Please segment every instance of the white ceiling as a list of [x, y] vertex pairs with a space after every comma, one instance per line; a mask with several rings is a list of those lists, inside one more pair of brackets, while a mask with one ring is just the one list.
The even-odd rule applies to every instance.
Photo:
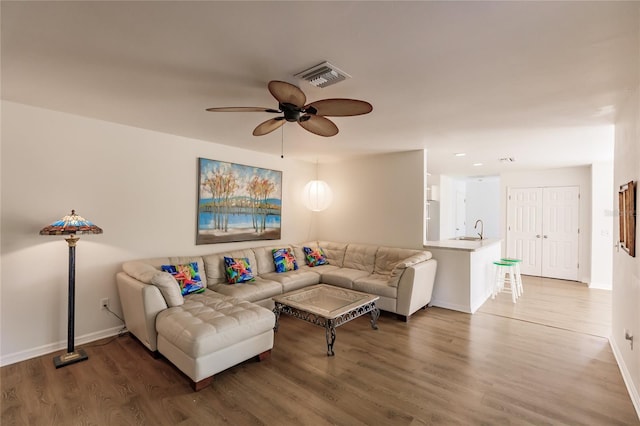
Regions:
[[[492, 175], [504, 170], [581, 165], [612, 158], [612, 125], [617, 107], [639, 80], [640, 3], [636, 2], [245, 2], [17, 2], [1, 1], [2, 99], [13, 101], [139, 127], [279, 155], [283, 137], [286, 157], [321, 162], [369, 154], [427, 148], [431, 172], [455, 175]], [[264, 137], [250, 135], [255, 125], [273, 116], [267, 113], [210, 113], [205, 108], [216, 106], [243, 106], [278, 107], [265, 86], [274, 78], [299, 85], [310, 101], [333, 97], [364, 99], [374, 105], [371, 115], [334, 118], [341, 132], [331, 139], [316, 136], [291, 123]], [[354, 77], [323, 90], [297, 80], [292, 75], [327, 59]], [[516, 158], [513, 164], [499, 163], [501, 156]], [[453, 157], [455, 152], [467, 152], [466, 157]]]

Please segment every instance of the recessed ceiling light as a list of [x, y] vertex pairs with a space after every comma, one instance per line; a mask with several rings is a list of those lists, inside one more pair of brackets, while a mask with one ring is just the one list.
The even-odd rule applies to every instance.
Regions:
[[461, 152], [459, 153], [458, 153], [453, 154], [457, 157], [462, 157], [466, 155], [466, 153]]
[[482, 163], [474, 163], [473, 166], [481, 166], [484, 164]]

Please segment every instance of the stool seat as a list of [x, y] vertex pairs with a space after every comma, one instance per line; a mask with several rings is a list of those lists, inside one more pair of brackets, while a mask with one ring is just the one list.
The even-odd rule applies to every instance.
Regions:
[[511, 258], [502, 258], [501, 261], [504, 262], [509, 262], [514, 264], [515, 266], [515, 275], [517, 288], [518, 292], [518, 296], [521, 296], [523, 293], [523, 287], [520, 269], [520, 264], [522, 261], [521, 259]]

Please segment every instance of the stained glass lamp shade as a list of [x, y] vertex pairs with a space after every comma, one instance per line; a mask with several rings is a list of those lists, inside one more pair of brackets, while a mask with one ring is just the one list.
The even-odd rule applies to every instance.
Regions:
[[89, 221], [78, 215], [72, 210], [70, 215], [65, 216], [61, 219], [56, 221], [50, 225], [45, 227], [40, 231], [40, 235], [69, 235], [66, 239], [69, 247], [69, 267], [68, 290], [68, 336], [67, 353], [59, 356], [54, 357], [54, 366], [58, 368], [88, 359], [86, 352], [82, 349], [75, 350], [74, 345], [75, 287], [75, 250], [76, 244], [79, 239], [76, 235], [81, 234], [102, 234], [103, 230]]

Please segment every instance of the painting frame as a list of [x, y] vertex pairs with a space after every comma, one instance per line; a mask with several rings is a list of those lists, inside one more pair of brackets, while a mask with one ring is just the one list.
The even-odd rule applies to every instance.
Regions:
[[281, 240], [282, 192], [282, 171], [198, 157], [197, 165], [196, 245], [263, 240]]
[[631, 181], [621, 186], [618, 194], [619, 222], [619, 246], [631, 256], [635, 258], [635, 249], [636, 243], [635, 239], [636, 229], [636, 183]]

